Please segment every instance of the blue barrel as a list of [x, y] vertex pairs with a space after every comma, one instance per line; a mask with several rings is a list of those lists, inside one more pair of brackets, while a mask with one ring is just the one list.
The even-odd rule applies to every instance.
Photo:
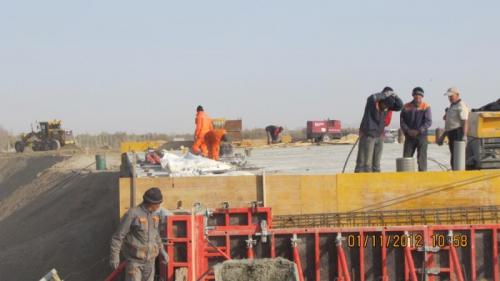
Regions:
[[95, 157], [96, 161], [96, 170], [101, 171], [101, 170], [105, 170], [107, 169], [106, 164], [106, 156], [101, 154], [97, 154]]

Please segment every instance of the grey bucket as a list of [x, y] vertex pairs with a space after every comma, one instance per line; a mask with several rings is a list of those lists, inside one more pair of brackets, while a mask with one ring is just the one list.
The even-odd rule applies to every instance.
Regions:
[[415, 170], [415, 162], [414, 158], [397, 158], [396, 161], [396, 168], [397, 172], [414, 172]]

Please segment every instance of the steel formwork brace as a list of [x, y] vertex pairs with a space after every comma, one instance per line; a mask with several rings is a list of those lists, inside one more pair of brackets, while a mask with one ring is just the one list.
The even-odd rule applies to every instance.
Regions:
[[246, 240], [247, 248], [247, 258], [250, 259], [254, 259], [254, 245], [256, 245], [257, 241], [253, 239], [251, 235], [249, 235], [248, 238], [248, 240]]
[[[474, 275], [479, 275], [474, 264], [478, 254], [475, 250], [476, 231], [489, 231], [493, 237], [491, 242], [483, 241], [484, 247], [491, 248], [492, 261], [488, 261], [495, 281], [499, 281], [498, 246], [500, 224], [464, 225], [436, 225], [430, 226], [420, 225], [414, 226], [362, 227], [339, 228], [335, 227], [287, 228], [277, 228], [262, 226], [263, 221], [272, 222], [270, 208], [241, 208], [233, 209], [215, 210], [217, 219], [212, 220], [218, 224], [208, 228], [201, 214], [196, 216], [193, 225], [186, 224], [189, 230], [192, 225], [194, 236], [187, 235], [196, 241], [195, 256], [184, 262], [172, 260], [176, 266], [169, 268], [168, 281], [174, 281], [174, 268], [197, 265], [196, 278], [188, 281], [204, 280], [214, 280], [210, 270], [212, 264], [220, 262], [224, 259], [239, 258], [263, 258], [288, 257], [291, 253], [299, 274], [299, 281], [307, 280], [311, 281], [328, 280], [349, 281], [354, 280], [354, 276], [359, 276], [359, 281], [381, 278], [388, 280], [390, 274], [396, 274], [398, 279], [409, 281], [418, 281], [419, 277], [431, 281], [437, 280], [436, 275], [450, 273], [450, 281], [477, 281]], [[404, 267], [405, 271], [392, 272], [393, 268], [388, 268], [387, 253], [390, 243], [390, 236], [412, 238], [405, 246], [399, 246], [403, 259], [397, 260], [397, 264]], [[365, 251], [381, 251], [376, 248], [365, 248], [366, 242], [376, 241], [382, 248], [377, 269], [381, 269], [383, 277], [365, 271], [366, 258]], [[448, 233], [449, 231], [470, 233], [468, 240], [467, 250], [459, 250], [456, 244], [445, 239], [442, 244], [436, 238], [441, 236], [456, 238], [456, 233]], [[439, 255], [438, 250], [449, 251], [449, 268], [444, 268], [434, 260], [437, 256], [445, 259], [446, 255]], [[187, 238], [174, 236], [168, 241], [191, 247]], [[423, 258], [423, 264], [417, 267], [415, 260], [415, 251], [419, 251], [418, 256]], [[169, 221], [184, 221], [188, 218], [172, 216]], [[320, 241], [331, 241], [330, 238], [336, 242], [329, 242], [331, 246], [324, 247]], [[338, 263], [337, 270], [331, 267], [331, 263], [335, 258]], [[346, 240], [346, 233], [358, 240]], [[415, 242], [416, 235], [424, 239], [420, 243]], [[227, 215], [234, 216], [239, 220], [227, 220]], [[466, 255], [464, 261], [460, 260], [462, 254], [471, 256], [470, 260]], [[365, 239], [369, 234], [372, 239], [376, 236], [377, 240]], [[315, 243], [303, 243], [304, 238]], [[466, 276], [465, 271], [470, 272], [471, 276]], [[257, 244], [262, 251], [256, 251]], [[288, 242], [291, 237], [291, 250]], [[313, 257], [314, 250], [314, 264], [311, 264]], [[330, 251], [335, 253], [335, 256], [330, 255]], [[308, 261], [307, 268], [303, 262]], [[359, 250], [359, 258], [355, 255]], [[174, 246], [169, 246], [171, 252]]]
[[344, 250], [342, 246], [342, 234], [339, 232], [336, 237], [336, 245], [339, 264], [338, 273], [339, 277], [338, 275], [339, 280], [351, 281], [349, 270], [348, 268], [346, 256]]
[[404, 249], [405, 257], [405, 266], [406, 266], [412, 281], [419, 281], [417, 276], [416, 271], [414, 260], [411, 251], [411, 247], [412, 247], [411, 243], [411, 239], [408, 232], [406, 231], [405, 230], [405, 235], [407, 238], [407, 245]]
[[231, 256], [227, 254], [207, 239], [206, 241], [208, 245], [214, 249], [227, 260], [232, 260]]
[[451, 259], [456, 276], [457, 274], [458, 281], [464, 281], [464, 277], [462, 272], [462, 268], [460, 263], [456, 249], [453, 244], [453, 232], [451, 229], [448, 233], [448, 238], [449, 250]]
[[304, 281], [304, 277], [303, 273], [301, 260], [300, 257], [298, 250], [298, 243], [299, 239], [298, 239], [296, 234], [293, 234], [292, 238], [291, 239], [291, 244], [293, 251], [293, 255], [294, 261], [296, 264], [299, 277], [299, 281]]

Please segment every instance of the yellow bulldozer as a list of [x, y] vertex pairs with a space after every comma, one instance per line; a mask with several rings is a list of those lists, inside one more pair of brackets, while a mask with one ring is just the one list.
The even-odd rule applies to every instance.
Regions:
[[38, 122], [37, 127], [37, 131], [32, 130], [30, 133], [21, 135], [21, 139], [15, 143], [15, 150], [20, 153], [24, 152], [27, 147], [31, 147], [32, 151], [40, 151], [59, 150], [60, 148], [70, 144], [75, 144], [75, 139], [71, 130], [66, 130], [62, 129], [62, 120], [49, 120], [51, 121]]

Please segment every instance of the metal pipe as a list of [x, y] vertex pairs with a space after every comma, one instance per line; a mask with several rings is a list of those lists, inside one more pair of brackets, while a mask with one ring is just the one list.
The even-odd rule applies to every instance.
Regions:
[[232, 260], [232, 259], [228, 254], [221, 250], [210, 241], [207, 238], [207, 244], [217, 251], [220, 254], [227, 260]]
[[337, 233], [336, 242], [337, 252], [340, 268], [339, 266], [339, 278], [341, 278], [343, 274], [344, 279], [341, 279], [347, 281], [351, 281], [350, 275], [344, 250], [342, 246], [342, 238], [341, 233]]
[[404, 252], [405, 250], [405, 259], [407, 263], [409, 271], [411, 278], [412, 281], [418, 281], [416, 270], [411, 252], [410, 247], [411, 246], [406, 246]]
[[262, 203], [265, 208], [267, 205], [267, 195], [266, 178], [266, 174], [265, 170], [262, 170]]
[[455, 270], [455, 272], [457, 275], [458, 281], [464, 281], [464, 277], [462, 272], [461, 265], [455, 248], [451, 243], [450, 246], [450, 255], [451, 255]]
[[466, 142], [462, 141], [456, 141], [454, 142], [453, 161], [453, 170], [457, 171], [461, 171], [465, 170], [466, 166]]
[[298, 241], [297, 236], [298, 235], [294, 234], [291, 240], [291, 246], [292, 244], [294, 262], [296, 263], [299, 277], [299, 281], [304, 281], [303, 271], [299, 253], [298, 250]]
[[[462, 273], [461, 265], [457, 254], [456, 249], [453, 244], [453, 231], [449, 230], [448, 233], [447, 237], [449, 248], [449, 252], [453, 266], [454, 269], [457, 276], [458, 281], [464, 281], [464, 277]], [[474, 256], [473, 259], [475, 258]]]
[[132, 160], [127, 156], [130, 168], [131, 168], [130, 183], [131, 181], [130, 190], [130, 208], [136, 207], [137, 203], [136, 198], [137, 180], [136, 163], [136, 159], [135, 152], [133, 152]]
[[253, 258], [254, 260], [254, 252], [253, 248], [255, 241], [256, 240], [253, 240], [251, 235], [249, 235], [248, 238], [248, 240], [246, 240], [247, 246], [247, 258], [252, 260]]

